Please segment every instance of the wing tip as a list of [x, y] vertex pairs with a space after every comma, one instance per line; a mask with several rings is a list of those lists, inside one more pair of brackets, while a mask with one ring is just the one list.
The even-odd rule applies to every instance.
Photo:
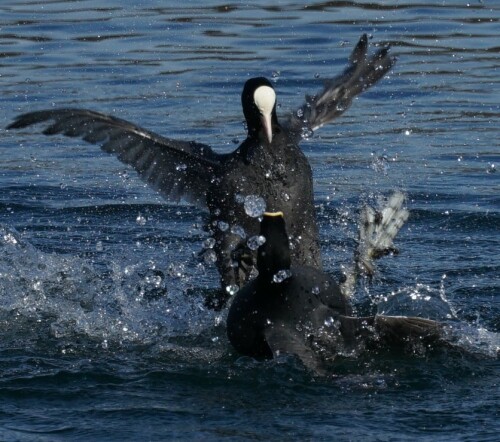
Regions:
[[16, 129], [20, 129], [26, 127], [30, 124], [24, 116], [29, 114], [23, 114], [16, 117], [15, 117], [14, 121], [7, 125], [5, 129], [7, 130]]

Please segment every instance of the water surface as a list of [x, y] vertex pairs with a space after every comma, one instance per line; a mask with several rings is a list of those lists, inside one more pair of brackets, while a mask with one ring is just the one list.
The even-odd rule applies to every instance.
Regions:
[[500, 239], [499, 32], [500, 8], [495, 1], [425, 1], [417, 2], [302, 2], [205, 3], [64, 1], [5, 1], [0, 7], [0, 127], [4, 128], [17, 113], [52, 107], [84, 107], [119, 116], [165, 136], [204, 142], [221, 152], [233, 149], [245, 136], [239, 95], [246, 79], [260, 74], [274, 79], [282, 116], [301, 104], [305, 93], [312, 93], [343, 68], [350, 51], [362, 33], [369, 33], [373, 45], [390, 44], [399, 61], [388, 77], [356, 100], [346, 114], [301, 144], [314, 169], [316, 200], [325, 266], [333, 274], [350, 262], [355, 244], [357, 209], [365, 202], [375, 203], [396, 188], [407, 192], [411, 217], [397, 240], [401, 255], [381, 260], [374, 285], [360, 286], [355, 301], [358, 311], [416, 314], [455, 321], [458, 348], [339, 358], [329, 379], [316, 379], [292, 358], [261, 363], [234, 354], [225, 336], [225, 313], [206, 309], [203, 296], [219, 282], [215, 269], [197, 256], [207, 235], [202, 229], [205, 213], [185, 203], [165, 202], [138, 179], [134, 172], [94, 146], [62, 137], [43, 137], [38, 130], [0, 131], [0, 437], [5, 440], [126, 440], [149, 439], [262, 440], [289, 438], [323, 440], [498, 440], [499, 426]]

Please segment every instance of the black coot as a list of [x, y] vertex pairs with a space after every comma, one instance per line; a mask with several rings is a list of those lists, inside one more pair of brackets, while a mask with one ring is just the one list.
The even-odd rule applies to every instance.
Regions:
[[264, 78], [254, 78], [247, 81], [242, 94], [242, 105], [248, 128], [248, 138], [231, 154], [217, 154], [209, 146], [191, 141], [173, 140], [161, 136], [118, 118], [83, 109], [54, 109], [32, 112], [18, 116], [8, 129], [16, 129], [44, 122], [51, 122], [42, 133], [49, 135], [60, 133], [100, 145], [104, 151], [115, 154], [119, 160], [134, 167], [142, 179], [167, 198], [178, 199], [182, 197], [202, 207], [208, 207], [210, 214], [208, 225], [215, 238], [215, 249], [222, 287], [232, 292], [245, 283], [255, 267], [255, 250], [258, 244], [259, 216], [264, 210], [282, 210], [288, 222], [288, 230], [293, 244], [292, 257], [294, 263], [321, 268], [318, 232], [314, 210], [312, 177], [310, 165], [298, 145], [304, 133], [313, 131], [344, 112], [355, 96], [378, 81], [393, 65], [395, 59], [388, 55], [388, 47], [382, 48], [371, 57], [367, 56], [368, 40], [364, 34], [349, 58], [349, 65], [341, 75], [326, 82], [324, 90], [313, 97], [306, 97], [306, 103], [280, 125], [276, 113], [276, 95], [270, 82]]
[[435, 321], [413, 317], [395, 317], [379, 315], [368, 317], [353, 317], [350, 301], [336, 281], [319, 269], [309, 266], [293, 264], [282, 211], [277, 213], [265, 213], [261, 225], [261, 234], [266, 240], [258, 249], [257, 264], [259, 275], [241, 288], [232, 301], [227, 318], [227, 334], [231, 343], [240, 354], [263, 359], [285, 354], [298, 356], [306, 367], [318, 374], [325, 374], [322, 353], [326, 352], [330, 358], [338, 352], [344, 352], [367, 345], [402, 346], [412, 340], [425, 341], [437, 341], [441, 335], [441, 326]]

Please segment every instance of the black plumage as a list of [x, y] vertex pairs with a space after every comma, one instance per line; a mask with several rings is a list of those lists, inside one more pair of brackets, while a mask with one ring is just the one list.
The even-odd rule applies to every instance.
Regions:
[[305, 366], [317, 374], [326, 374], [323, 353], [332, 358], [337, 354], [367, 345], [402, 346], [413, 340], [435, 342], [441, 338], [441, 325], [435, 321], [414, 317], [377, 315], [368, 317], [355, 317], [348, 297], [344, 295], [336, 281], [318, 268], [294, 264], [292, 259], [282, 212], [264, 214], [260, 232], [266, 242], [258, 248], [257, 265], [260, 274], [237, 292], [230, 306], [227, 319], [227, 334], [232, 345], [241, 354], [260, 359], [267, 359], [286, 354], [298, 356]]

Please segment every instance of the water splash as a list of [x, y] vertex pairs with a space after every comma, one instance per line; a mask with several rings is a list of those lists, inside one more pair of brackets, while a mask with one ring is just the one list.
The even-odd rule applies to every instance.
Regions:
[[229, 228], [229, 224], [223, 221], [218, 221], [217, 226], [220, 231], [224, 232], [228, 230]]
[[256, 218], [262, 216], [266, 209], [266, 204], [263, 198], [257, 195], [247, 195], [244, 200], [244, 205], [245, 213], [252, 218]]
[[377, 310], [378, 314], [392, 315], [396, 316], [400, 315], [417, 316], [437, 320], [445, 320], [456, 319], [456, 315], [452, 306], [446, 298], [444, 294], [444, 288], [436, 289], [428, 285], [417, 283], [415, 286], [402, 288], [385, 296], [380, 297], [377, 301]]
[[274, 276], [273, 274], [273, 282], [276, 283], [280, 283], [289, 278], [292, 276], [292, 272], [290, 270], [284, 269], [286, 270], [282, 270], [278, 271]]
[[500, 356], [500, 333], [497, 333], [489, 331], [484, 328], [470, 325], [462, 322], [456, 322], [458, 323], [448, 324], [445, 329], [445, 340], [456, 346], [456, 347], [469, 353], [486, 356], [494, 358]]
[[153, 262], [133, 264], [114, 261], [104, 264], [78, 257], [45, 253], [35, 248], [17, 232], [0, 226], [0, 320], [3, 324], [2, 342], [30, 335], [34, 340], [48, 341], [55, 338], [61, 348], [80, 347], [89, 341], [103, 349], [122, 347], [130, 345], [158, 345], [183, 337], [194, 339], [202, 334], [213, 333], [216, 313], [205, 307], [203, 293], [189, 291], [192, 277], [184, 266], [159, 267]]
[[137, 224], [142, 226], [146, 225], [147, 221], [147, 219], [140, 213], [139, 213], [136, 218], [136, 222]]
[[264, 236], [260, 235], [256, 235], [251, 237], [250, 237], [247, 242], [247, 246], [252, 250], [256, 250], [262, 245], [266, 242], [266, 238]]
[[235, 284], [231, 284], [233, 285], [227, 285], [225, 289], [227, 293], [231, 296], [235, 295], [238, 291], [239, 290], [239, 286]]
[[247, 235], [243, 227], [239, 225], [233, 225], [231, 228], [231, 233], [232, 233], [239, 236], [243, 239], [245, 239]]

